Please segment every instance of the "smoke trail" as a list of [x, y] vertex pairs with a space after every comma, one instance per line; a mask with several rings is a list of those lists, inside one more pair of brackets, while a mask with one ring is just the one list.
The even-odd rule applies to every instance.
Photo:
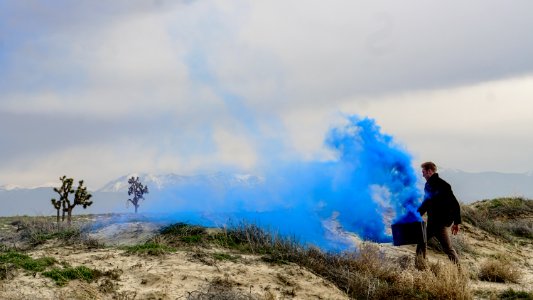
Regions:
[[382, 133], [373, 119], [348, 116], [344, 125], [330, 130], [325, 140], [326, 145], [335, 153], [335, 158], [328, 161], [286, 162], [277, 161], [269, 162], [270, 167], [250, 184], [230, 184], [228, 180], [224, 181], [224, 173], [219, 173], [213, 182], [207, 184], [205, 179], [169, 189], [156, 196], [161, 201], [147, 201], [148, 209], [164, 208], [166, 212], [174, 212], [169, 219], [187, 220], [209, 226], [220, 226], [232, 221], [252, 222], [280, 234], [294, 236], [306, 243], [311, 243], [326, 249], [344, 249], [353, 245], [345, 233], [353, 233], [364, 239], [380, 242], [390, 242], [392, 237], [386, 232], [393, 219], [400, 222], [421, 219], [416, 212], [420, 196], [416, 186], [416, 177], [411, 165], [411, 156], [397, 144], [391, 136]]

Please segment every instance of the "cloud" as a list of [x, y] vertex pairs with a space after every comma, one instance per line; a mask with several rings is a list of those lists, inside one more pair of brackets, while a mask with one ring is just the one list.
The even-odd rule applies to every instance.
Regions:
[[364, 107], [357, 101], [346, 100], [341, 106], [343, 111], [356, 111], [360, 113], [374, 116], [384, 129], [406, 145], [414, 154], [417, 160], [438, 160], [443, 166], [478, 171], [526, 172], [532, 166], [527, 164], [529, 149], [533, 149], [533, 143], [524, 137], [532, 135], [533, 104], [530, 100], [533, 93], [533, 75], [517, 78], [492, 81], [449, 89], [431, 90], [385, 96], [378, 101], [368, 101]]
[[[533, 46], [532, 40], [520, 38], [526, 36], [528, 25], [531, 21], [525, 12], [531, 9], [531, 4], [521, 2], [511, 8], [503, 9], [495, 2], [450, 2], [437, 4], [413, 1], [394, 4], [379, 1], [364, 5], [351, 1], [339, 1], [334, 4], [321, 1], [309, 1], [302, 5], [296, 1], [283, 1], [283, 7], [277, 0], [255, 4], [251, 13], [250, 22], [243, 30], [250, 43], [264, 49], [270, 49], [279, 59], [284, 69], [287, 92], [291, 100], [296, 99], [315, 102], [325, 101], [349, 95], [379, 94], [420, 89], [439, 88], [467, 84], [531, 72], [532, 65], [524, 62]], [[505, 24], [494, 20], [513, 20]]]
[[[145, 168], [191, 172], [233, 163], [240, 167], [253, 168], [269, 155], [314, 159], [329, 157], [323, 146], [324, 133], [339, 119], [339, 112], [369, 115], [418, 155], [429, 155], [449, 164], [459, 164], [478, 170], [493, 155], [499, 159], [490, 165], [501, 169], [518, 170], [525, 158], [518, 149], [528, 149], [529, 145], [521, 136], [530, 134], [529, 106], [524, 100], [533, 93], [526, 88], [533, 66], [529, 57], [533, 47], [528, 30], [533, 25], [528, 13], [533, 9], [531, 2], [519, 1], [503, 8], [495, 1], [429, 3], [414, 1], [393, 4], [380, 1], [364, 4], [351, 1], [243, 1], [114, 1], [110, 3], [58, 1], [45, 4], [35, 1], [0, 2], [0, 133], [3, 143], [1, 165], [13, 171], [21, 164], [40, 166], [37, 161], [51, 161], [61, 154], [91, 155], [85, 149], [108, 149], [100, 165], [108, 165], [120, 160], [126, 148], [135, 162], [110, 167], [108, 179]], [[501, 147], [490, 151], [482, 151], [501, 138], [506, 141]], [[483, 161], [468, 161], [474, 152], [483, 152]], [[483, 100], [484, 90], [494, 90], [492, 102]], [[512, 153], [517, 159], [512, 163], [505, 162], [504, 153]], [[24, 179], [3, 175], [0, 180], [10, 182]], [[46, 138], [62, 131], [66, 139]], [[503, 107], [504, 98], [519, 109]], [[521, 90], [524, 96], [516, 95], [515, 89]]]

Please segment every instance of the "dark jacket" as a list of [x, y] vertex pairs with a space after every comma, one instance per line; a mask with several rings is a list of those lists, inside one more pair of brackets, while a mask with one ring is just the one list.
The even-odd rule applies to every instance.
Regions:
[[452, 191], [451, 187], [447, 182], [440, 178], [438, 174], [434, 173], [428, 180], [425, 185], [424, 191], [425, 193], [423, 202], [417, 211], [422, 215], [428, 212], [428, 227], [441, 226], [450, 226], [453, 224], [461, 224], [460, 206]]

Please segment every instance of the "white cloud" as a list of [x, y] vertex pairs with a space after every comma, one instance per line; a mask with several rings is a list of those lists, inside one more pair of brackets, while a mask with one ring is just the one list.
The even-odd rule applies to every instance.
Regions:
[[385, 131], [393, 135], [413, 152], [418, 160], [435, 160], [448, 167], [477, 171], [485, 171], [490, 170], [523, 172], [533, 169], [533, 165], [529, 163], [528, 157], [533, 144], [527, 137], [533, 135], [533, 95], [533, 76], [506, 79], [449, 89], [433, 90], [385, 96], [374, 101], [368, 98], [365, 106], [361, 106], [356, 99], [344, 101], [341, 107], [343, 111], [360, 113], [375, 118]]
[[256, 152], [254, 148], [250, 143], [251, 141], [244, 136], [240, 136], [232, 133], [232, 132], [222, 129], [217, 129], [214, 134], [214, 139], [217, 145], [217, 155], [219, 163], [231, 165], [239, 167], [245, 170], [249, 170], [256, 166]]
[[[52, 147], [42, 138], [36, 146], [43, 149], [40, 158], [35, 151], [24, 151], [32, 141], [24, 140], [37, 125], [0, 130], [3, 143], [13, 148], [0, 176], [0, 183], [31, 182], [32, 186], [49, 180], [49, 175], [69, 171], [83, 173], [98, 183], [100, 176], [93, 166], [105, 166], [107, 179], [129, 172], [165, 170], [188, 173], [230, 163], [243, 168], [250, 168], [261, 163], [265, 156], [280, 150], [307, 159], [327, 156], [323, 143], [325, 133], [339, 117], [338, 112], [360, 114], [375, 118], [385, 131], [393, 135], [420, 159], [434, 159], [449, 167], [480, 170], [525, 171], [533, 169], [526, 154], [533, 148], [527, 137], [532, 135], [532, 78], [533, 62], [529, 59], [533, 44], [529, 37], [531, 2], [521, 1], [502, 7], [497, 1], [453, 1], [439, 4], [415, 1], [393, 4], [383, 1], [368, 3], [349, 1], [219, 1], [181, 2], [115, 2], [106, 6], [88, 1], [75, 4], [59, 1], [56, 5], [69, 7], [72, 13], [67, 16], [53, 9], [38, 10], [31, 4], [17, 4], [18, 21], [7, 15], [0, 31], [0, 87], [0, 112], [13, 116], [70, 116], [84, 120], [83, 128], [91, 141], [76, 140], [67, 147]], [[112, 128], [97, 125], [103, 120], [134, 120], [126, 125], [106, 122]], [[88, 156], [87, 164], [75, 165], [79, 156]], [[143, 127], [136, 136], [132, 126]]]

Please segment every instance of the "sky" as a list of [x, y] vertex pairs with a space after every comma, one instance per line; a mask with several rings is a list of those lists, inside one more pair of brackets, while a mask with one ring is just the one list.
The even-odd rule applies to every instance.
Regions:
[[272, 0], [266, 1], [222, 0], [173, 1], [159, 0], [72, 1], [0, 0], [0, 185], [36, 186], [57, 181], [63, 175], [84, 180], [89, 188], [97, 189], [109, 181], [133, 172], [195, 174], [225, 170], [244, 173], [256, 173], [264, 166], [280, 160], [327, 160], [330, 154], [324, 142], [328, 131], [351, 115], [371, 118], [413, 156], [413, 166], [432, 159], [440, 167], [474, 172], [489, 171], [516, 173], [533, 171], [533, 97], [533, 17], [533, 2], [519, 0], [508, 3], [487, 0], [434, 2], [420, 1], [318, 1]]

